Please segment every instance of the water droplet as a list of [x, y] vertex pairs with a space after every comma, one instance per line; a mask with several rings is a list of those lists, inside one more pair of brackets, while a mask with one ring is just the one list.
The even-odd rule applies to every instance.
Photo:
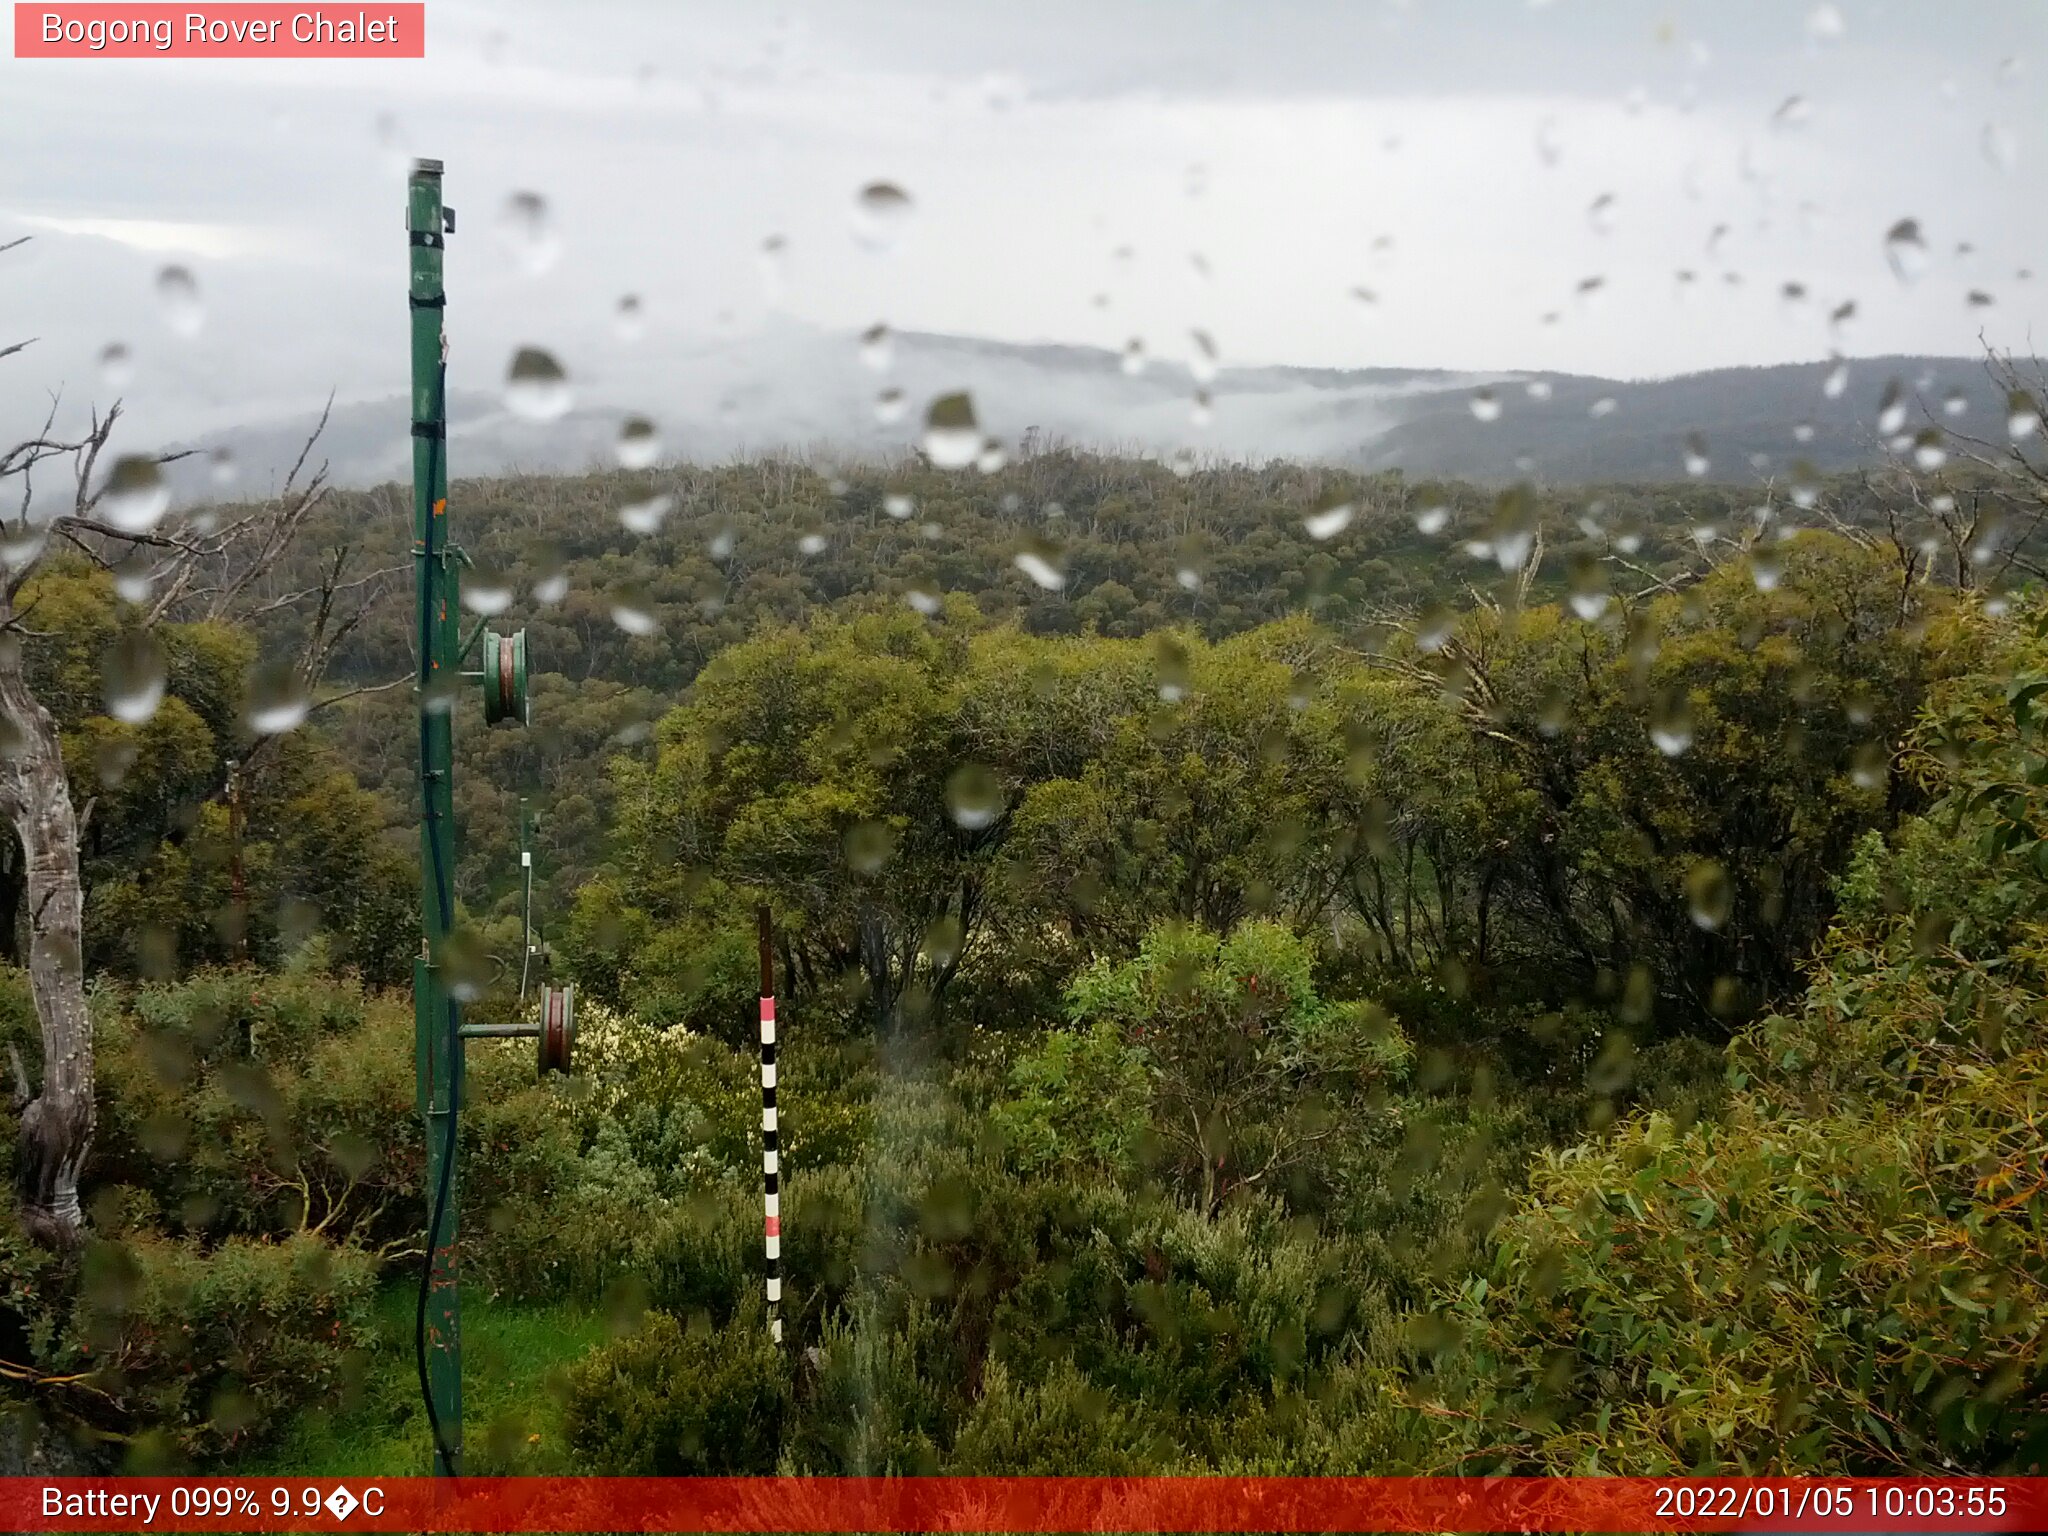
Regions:
[[1913, 457], [1915, 468], [1924, 473], [1931, 473], [1941, 469], [1948, 459], [1941, 432], [1937, 428], [1929, 427], [1918, 433], [1914, 440]]
[[1613, 396], [1604, 396], [1595, 400], [1589, 408], [1589, 416], [1597, 419], [1612, 414], [1618, 407], [1618, 403]]
[[182, 265], [167, 265], [160, 270], [156, 279], [156, 292], [164, 314], [165, 323], [174, 334], [188, 338], [197, 335], [204, 323], [204, 311], [197, 282], [191, 271]]
[[614, 625], [627, 636], [646, 637], [655, 633], [660, 626], [654, 604], [645, 587], [629, 582], [614, 589], [609, 598], [609, 613]]
[[897, 835], [893, 828], [881, 821], [865, 820], [849, 826], [844, 836], [843, 845], [848, 864], [858, 874], [875, 874], [885, 866], [894, 853], [897, 843]]
[[1805, 27], [1807, 37], [1817, 43], [1832, 43], [1840, 40], [1846, 34], [1846, 20], [1840, 8], [1830, 0], [1814, 6], [1807, 16]]
[[2001, 172], [2012, 170], [2017, 163], [2019, 148], [2018, 135], [2010, 124], [1994, 121], [1986, 124], [1981, 134], [1980, 143], [1985, 159]]
[[762, 241], [757, 251], [757, 263], [765, 302], [772, 306], [780, 302], [783, 290], [783, 266], [788, 244], [787, 239], [779, 234], [771, 234]]
[[1811, 420], [1802, 420], [1794, 425], [1793, 434], [1795, 441], [1802, 444], [1810, 443], [1813, 439], [1817, 430]]
[[1196, 427], [1207, 427], [1213, 420], [1213, 404], [1211, 395], [1206, 389], [1195, 391], [1190, 407], [1190, 420]]
[[1689, 434], [1686, 440], [1683, 461], [1686, 474], [1694, 478], [1703, 478], [1711, 467], [1704, 438], [1699, 434]]
[[1606, 611], [1612, 601], [1603, 563], [1589, 553], [1582, 552], [1573, 556], [1569, 564], [1569, 605], [1576, 616], [1588, 622], [1597, 621]]
[[1525, 387], [1525, 392], [1529, 398], [1540, 402], [1549, 400], [1553, 393], [1553, 387], [1549, 381], [1540, 379], [1528, 381]]
[[1132, 337], [1126, 344], [1122, 352], [1120, 362], [1121, 371], [1128, 376], [1137, 376], [1143, 372], [1147, 361], [1146, 350], [1142, 338]]
[[[23, 569], [40, 556], [47, 542], [48, 524], [33, 524], [25, 528], [7, 528], [0, 524], [0, 563], [13, 570]], [[0, 757], [5, 755], [4, 746], [0, 746]]]
[[1196, 456], [1192, 448], [1182, 447], [1173, 451], [1167, 462], [1169, 471], [1178, 478], [1188, 478], [1192, 476], [1197, 466]]
[[723, 564], [731, 559], [736, 546], [736, 530], [727, 522], [715, 529], [706, 542], [707, 554], [714, 563]]
[[1927, 245], [1917, 219], [1907, 218], [1897, 221], [1887, 232], [1884, 239], [1885, 254], [1896, 276], [1903, 282], [1912, 282], [1926, 271], [1929, 258]]
[[1831, 399], [1840, 398], [1846, 391], [1849, 376], [1848, 363], [1837, 360], [1824, 377], [1822, 385], [1822, 392], [1825, 397]]
[[1876, 420], [1880, 433], [1888, 437], [1898, 434], [1906, 421], [1907, 407], [1900, 381], [1894, 378], [1889, 380], [1882, 395]]
[[1059, 563], [1061, 553], [1058, 545], [1046, 540], [1034, 540], [1015, 554], [1014, 563], [1027, 577], [1044, 590], [1058, 592], [1065, 586], [1066, 576]]
[[631, 470], [645, 469], [653, 465], [660, 456], [662, 447], [661, 440], [653, 422], [647, 418], [636, 416], [627, 419], [622, 425], [615, 446], [618, 461], [622, 467]]
[[898, 520], [907, 520], [913, 515], [915, 506], [913, 497], [908, 494], [891, 492], [883, 496], [883, 507], [888, 516]]
[[499, 235], [522, 270], [529, 276], [538, 276], [551, 268], [560, 256], [560, 243], [547, 202], [540, 194], [530, 191], [515, 191], [507, 196], [500, 208], [497, 227]]
[[1969, 308], [1989, 308], [1995, 303], [1995, 299], [1989, 292], [1979, 289], [1971, 289], [1966, 296], [1966, 303]]
[[1490, 423], [1498, 420], [1502, 413], [1502, 405], [1494, 390], [1489, 387], [1479, 389], [1469, 398], [1469, 407], [1472, 415], [1481, 423]]
[[934, 617], [942, 611], [943, 599], [936, 590], [926, 585], [915, 585], [906, 590], [905, 600], [914, 610], [926, 617]]
[[1538, 124], [1535, 134], [1535, 145], [1538, 156], [1545, 167], [1556, 167], [1563, 151], [1557, 135], [1557, 123], [1555, 117], [1546, 117]]
[[800, 536], [797, 545], [799, 553], [808, 557], [823, 554], [828, 547], [828, 541], [824, 535], [814, 532]]
[[923, 437], [923, 449], [934, 466], [943, 469], [961, 469], [973, 464], [982, 451], [984, 440], [968, 393], [956, 392], [935, 398], [928, 409]]
[[1674, 757], [1684, 754], [1693, 744], [1693, 718], [1689, 699], [1683, 691], [1674, 689], [1661, 694], [1652, 705], [1649, 733], [1654, 744], [1665, 756]]
[[645, 335], [645, 319], [643, 302], [637, 294], [628, 293], [620, 297], [615, 306], [613, 326], [615, 335], [622, 341], [630, 343], [639, 341]]
[[1414, 514], [1414, 524], [1418, 531], [1426, 536], [1434, 536], [1443, 532], [1450, 520], [1450, 508], [1446, 505], [1439, 503], [1424, 506]]
[[893, 362], [893, 336], [886, 324], [878, 322], [862, 332], [859, 341], [859, 357], [862, 364], [871, 370], [881, 372], [888, 370]]
[[2009, 439], [2015, 443], [2035, 435], [2042, 425], [2041, 406], [2027, 390], [2015, 389], [2009, 393], [2007, 400], [2007, 428]]
[[981, 448], [974, 461], [977, 471], [984, 474], [996, 474], [1007, 464], [1007, 454], [1001, 443], [992, 437], [984, 441]]
[[1190, 332], [1191, 351], [1189, 364], [1191, 375], [1197, 383], [1206, 384], [1212, 382], [1217, 376], [1219, 364], [1218, 350], [1213, 339], [1206, 331], [1195, 329]]
[[572, 404], [572, 394], [565, 371], [551, 354], [538, 348], [522, 347], [514, 353], [507, 370], [505, 392], [506, 406], [516, 415], [533, 422], [552, 422], [566, 414]]
[[152, 531], [168, 510], [171, 497], [170, 488], [157, 462], [149, 457], [129, 455], [115, 461], [102, 490], [98, 509], [109, 523], [124, 532], [141, 533]]
[[957, 825], [969, 831], [983, 830], [994, 824], [1004, 809], [1005, 799], [1000, 781], [990, 769], [980, 764], [966, 763], [956, 768], [948, 777], [945, 788], [945, 798], [949, 813]]
[[555, 605], [566, 597], [569, 586], [566, 555], [560, 546], [549, 539], [535, 542], [528, 552], [528, 563], [535, 573], [531, 590], [533, 601], [545, 605]]
[[1587, 219], [1595, 233], [1604, 235], [1611, 232], [1616, 199], [1613, 193], [1602, 193], [1588, 206]]
[[1426, 653], [1435, 654], [1442, 651], [1449, 641], [1457, 623], [1457, 612], [1447, 604], [1438, 601], [1427, 605], [1417, 617], [1415, 638], [1418, 647]]
[[1890, 753], [1882, 742], [1873, 741], [1862, 744], [1852, 753], [1850, 761], [1850, 777], [1859, 788], [1870, 790], [1882, 789], [1889, 775]]
[[1750, 568], [1753, 583], [1759, 591], [1770, 592], [1778, 589], [1783, 577], [1783, 563], [1777, 552], [1760, 545], [1751, 551]]
[[1486, 530], [1486, 540], [1496, 564], [1505, 573], [1519, 572], [1531, 557], [1537, 526], [1535, 498], [1526, 486], [1515, 486], [1501, 493], [1496, 499], [1493, 513]]
[[210, 479], [216, 487], [227, 487], [238, 477], [239, 469], [230, 449], [225, 446], [218, 446], [211, 451], [208, 457]]
[[514, 585], [510, 575], [492, 566], [474, 563], [463, 573], [460, 585], [461, 606], [476, 614], [485, 617], [495, 616], [509, 609], [514, 599]]
[[110, 390], [118, 391], [127, 387], [134, 377], [134, 361], [130, 350], [124, 343], [114, 342], [107, 345], [101, 352], [98, 359], [100, 376], [103, 385]]
[[646, 499], [622, 504], [618, 510], [618, 519], [627, 530], [636, 534], [649, 535], [656, 533], [676, 503], [673, 494], [661, 493]]
[[1331, 539], [1349, 526], [1355, 514], [1355, 507], [1352, 501], [1329, 499], [1304, 518], [1303, 526], [1311, 538], [1320, 541]]
[[1379, 298], [1373, 290], [1363, 286], [1354, 286], [1348, 290], [1348, 296], [1360, 312], [1367, 318], [1377, 318]]
[[310, 711], [310, 696], [294, 664], [286, 659], [258, 663], [249, 673], [245, 697], [246, 724], [255, 735], [265, 736], [285, 734], [303, 723]]
[[1786, 98], [1773, 112], [1771, 122], [1773, 127], [1783, 129], [1803, 127], [1811, 120], [1812, 110], [1810, 102], [1803, 95], [1795, 94]]
[[907, 399], [902, 389], [892, 387], [878, 393], [873, 407], [877, 424], [888, 426], [900, 423], [907, 412]]
[[855, 198], [854, 227], [857, 238], [870, 249], [883, 250], [893, 245], [908, 222], [914, 206], [911, 198], [901, 187], [889, 181], [874, 181], [861, 188]]
[[1693, 864], [1686, 877], [1685, 887], [1688, 906], [1693, 923], [1702, 930], [1713, 931], [1723, 926], [1732, 914], [1734, 899], [1733, 884], [1725, 867], [1711, 859], [1702, 859]]
[[106, 712], [123, 723], [139, 725], [152, 719], [164, 698], [166, 682], [166, 656], [159, 643], [147, 630], [134, 630], [118, 638], [108, 649], [103, 666]]
[[1969, 398], [1963, 390], [1956, 388], [1945, 393], [1942, 403], [1943, 414], [1949, 417], [1957, 417], [1966, 413], [1969, 405]]

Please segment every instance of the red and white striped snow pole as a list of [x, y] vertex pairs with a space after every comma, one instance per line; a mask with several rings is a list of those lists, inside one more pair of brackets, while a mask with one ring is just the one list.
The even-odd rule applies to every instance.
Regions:
[[768, 906], [758, 907], [760, 982], [759, 1018], [762, 1103], [763, 1169], [765, 1211], [764, 1230], [766, 1311], [772, 1339], [779, 1344], [783, 1338], [778, 1306], [781, 1300], [779, 1189], [779, 1155], [776, 1098], [776, 1016], [774, 992], [772, 919]]

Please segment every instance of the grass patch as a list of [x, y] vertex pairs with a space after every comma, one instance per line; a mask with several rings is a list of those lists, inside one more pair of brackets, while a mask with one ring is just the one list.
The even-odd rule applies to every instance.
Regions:
[[[461, 1305], [464, 1361], [464, 1471], [484, 1475], [541, 1475], [573, 1472], [560, 1431], [560, 1399], [554, 1385], [565, 1367], [610, 1336], [603, 1313], [564, 1303], [538, 1305], [492, 1301], [482, 1294], [465, 1291]], [[377, 1341], [340, 1401], [309, 1409], [294, 1420], [274, 1448], [242, 1471], [324, 1477], [423, 1475], [430, 1469], [431, 1445], [427, 1416], [420, 1400], [413, 1350], [416, 1290], [408, 1280], [382, 1291], [376, 1309]]]

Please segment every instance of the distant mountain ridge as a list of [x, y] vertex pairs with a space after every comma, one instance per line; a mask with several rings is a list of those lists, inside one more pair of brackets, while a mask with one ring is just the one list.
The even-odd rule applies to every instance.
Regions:
[[[864, 367], [853, 339], [791, 323], [686, 350], [640, 353], [554, 423], [523, 421], [488, 389], [452, 390], [450, 458], [458, 476], [578, 470], [609, 462], [620, 422], [644, 414], [661, 425], [667, 456], [698, 462], [789, 449], [867, 461], [910, 451], [931, 398], [966, 389], [984, 429], [1013, 452], [1024, 437], [1137, 454], [1260, 461], [1281, 458], [1496, 483], [1524, 477], [1554, 484], [1679, 481], [1691, 476], [1755, 484], [1805, 462], [1826, 473], [1879, 462], [1886, 454], [1877, 423], [1887, 385], [1896, 380], [1908, 405], [1908, 432], [1936, 425], [1984, 436], [2002, 430], [2003, 402], [1978, 358], [1898, 356], [1723, 369], [1640, 382], [1512, 370], [1223, 366], [1204, 384], [1183, 360], [1151, 359], [1134, 372], [1111, 350], [1064, 343], [1021, 344], [921, 332], [891, 336], [887, 368]], [[337, 481], [364, 485], [408, 478], [411, 452], [403, 398], [337, 405], [322, 447]], [[209, 435], [194, 446], [225, 449], [261, 474], [290, 463], [311, 421], [303, 413]], [[179, 465], [181, 495], [206, 495], [203, 465]], [[879, 399], [888, 389], [901, 392], [893, 414]], [[1824, 387], [1839, 368], [1841, 388]]]

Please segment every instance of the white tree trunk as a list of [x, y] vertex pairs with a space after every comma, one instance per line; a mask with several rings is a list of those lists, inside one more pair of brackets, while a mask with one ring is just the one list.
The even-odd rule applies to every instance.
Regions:
[[42, 1036], [42, 1073], [38, 1091], [22, 1080], [15, 1087], [20, 1119], [17, 1176], [18, 1211], [28, 1232], [45, 1243], [67, 1246], [79, 1240], [84, 1224], [78, 1189], [94, 1131], [93, 1044], [82, 976], [82, 896], [79, 859], [79, 822], [72, 803], [55, 720], [29, 690], [17, 637], [0, 634], [0, 816], [10, 822], [24, 852], [29, 982]]

